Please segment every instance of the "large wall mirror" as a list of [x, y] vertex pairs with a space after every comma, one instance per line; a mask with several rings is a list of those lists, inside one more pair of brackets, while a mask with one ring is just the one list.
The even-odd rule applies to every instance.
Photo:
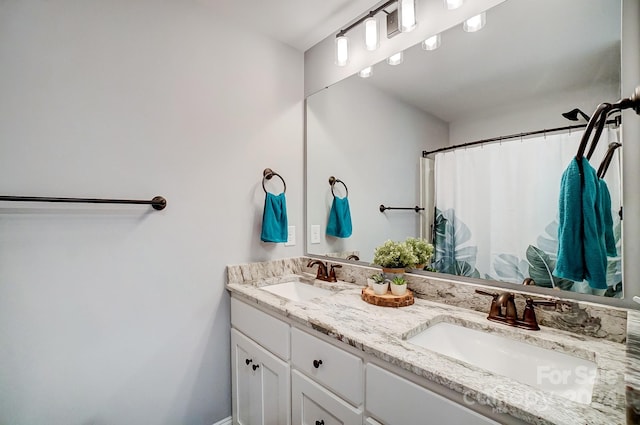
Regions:
[[[519, 284], [527, 277], [534, 277], [539, 286], [612, 299], [623, 297], [621, 227], [617, 206], [622, 204], [621, 159], [623, 149], [616, 149], [605, 178], [611, 194], [617, 255], [609, 257], [606, 291], [585, 283], [543, 277], [555, 264], [557, 245], [557, 208], [562, 173], [576, 152], [585, 118], [578, 112], [576, 122], [562, 115], [577, 108], [589, 116], [599, 103], [621, 98], [621, 2], [608, 0], [508, 0], [486, 11], [486, 25], [480, 32], [468, 33], [459, 25], [442, 32], [440, 48], [426, 51], [420, 44], [405, 50], [403, 62], [393, 67], [384, 61], [373, 66], [369, 79], [354, 75], [306, 98], [306, 197], [307, 253], [320, 256], [354, 258], [370, 264], [375, 248], [385, 241], [421, 237], [443, 244], [452, 243], [456, 259], [442, 252], [435, 257], [438, 273], [476, 279], [500, 286]], [[325, 234], [333, 197], [348, 196], [353, 231], [346, 239]], [[597, 170], [611, 142], [621, 142], [619, 126], [611, 122], [590, 162]], [[535, 132], [539, 133], [421, 157], [423, 152], [490, 138]], [[381, 205], [402, 208], [424, 207], [419, 213], [412, 209], [379, 211]], [[332, 176], [342, 183], [330, 187], [329, 180]], [[555, 132], [551, 129], [571, 126], [575, 128]]]

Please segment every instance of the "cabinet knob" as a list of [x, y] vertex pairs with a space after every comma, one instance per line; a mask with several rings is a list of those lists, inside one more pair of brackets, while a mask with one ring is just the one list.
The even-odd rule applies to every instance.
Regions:
[[320, 420], [322, 421], [315, 421], [315, 425], [324, 425], [324, 420]]
[[246, 365], [250, 365], [248, 364], [252, 363], [253, 360], [251, 359], [245, 359], [245, 360]]
[[252, 364], [252, 367], [254, 371], [259, 368], [259, 365], [254, 364], [253, 366]]
[[322, 360], [313, 360], [313, 365], [316, 369], [320, 367], [319, 366], [323, 364]]

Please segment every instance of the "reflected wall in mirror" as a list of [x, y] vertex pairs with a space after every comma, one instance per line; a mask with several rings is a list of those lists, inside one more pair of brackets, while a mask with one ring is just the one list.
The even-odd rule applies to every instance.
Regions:
[[[587, 123], [570, 121], [561, 114], [576, 108], [590, 114], [600, 102], [620, 99], [620, 63], [621, 5], [619, 1], [545, 0], [509, 0], [487, 11], [485, 29], [475, 33], [465, 33], [460, 25], [441, 33], [441, 48], [428, 52], [418, 45], [406, 50], [402, 65], [375, 64], [372, 77], [365, 79], [355, 75], [307, 98], [307, 253], [345, 258], [354, 253], [363, 261], [371, 262], [375, 247], [387, 240], [403, 240], [412, 235], [434, 240], [437, 250], [432, 266], [442, 273], [518, 283], [531, 276], [541, 286], [607, 296], [621, 296], [621, 255], [610, 256], [606, 289], [595, 289], [587, 282], [574, 283], [552, 277], [557, 252], [557, 207], [562, 172], [576, 152], [580, 137], [579, 131], [541, 132], [538, 136], [459, 150], [422, 159], [421, 152], [483, 139]], [[338, 238], [324, 234], [334, 196], [346, 197], [343, 186], [330, 187], [328, 180], [332, 175], [346, 183], [353, 231], [349, 238]], [[620, 148], [606, 174], [614, 212], [621, 203], [620, 163]], [[612, 126], [598, 145], [591, 164], [597, 169], [609, 143], [619, 139], [619, 132]], [[424, 206], [426, 211], [417, 213], [412, 210], [378, 210], [381, 204], [394, 207]], [[620, 255], [620, 220], [615, 221], [617, 250]]]

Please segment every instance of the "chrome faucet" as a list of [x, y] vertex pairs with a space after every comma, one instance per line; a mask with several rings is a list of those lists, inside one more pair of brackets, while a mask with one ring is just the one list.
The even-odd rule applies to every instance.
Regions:
[[534, 305], [539, 305], [556, 306], [558, 302], [553, 300], [547, 301], [534, 301], [531, 297], [526, 297], [526, 304], [522, 319], [518, 319], [517, 311], [514, 299], [514, 294], [510, 292], [496, 293], [487, 292], [480, 290], [476, 290], [476, 293], [483, 295], [491, 296], [492, 300], [489, 313], [487, 319], [493, 321], [506, 324], [512, 326], [530, 330], [540, 330], [535, 314]]

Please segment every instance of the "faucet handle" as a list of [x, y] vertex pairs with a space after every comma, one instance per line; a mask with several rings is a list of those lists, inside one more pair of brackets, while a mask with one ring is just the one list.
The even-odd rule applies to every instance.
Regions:
[[330, 266], [329, 280], [327, 281], [332, 282], [337, 282], [336, 271], [335, 273], [335, 268], [342, 268], [342, 265], [338, 264], [334, 264]]
[[475, 292], [482, 295], [489, 296], [493, 297], [495, 301], [496, 298], [497, 300], [498, 294], [496, 293], [494, 293], [481, 290], [477, 289], [476, 288]]
[[489, 317], [490, 318], [494, 318], [502, 315], [500, 306], [498, 306], [497, 301], [499, 294], [476, 289], [475, 292], [479, 294], [492, 297], [492, 301], [490, 306]]

